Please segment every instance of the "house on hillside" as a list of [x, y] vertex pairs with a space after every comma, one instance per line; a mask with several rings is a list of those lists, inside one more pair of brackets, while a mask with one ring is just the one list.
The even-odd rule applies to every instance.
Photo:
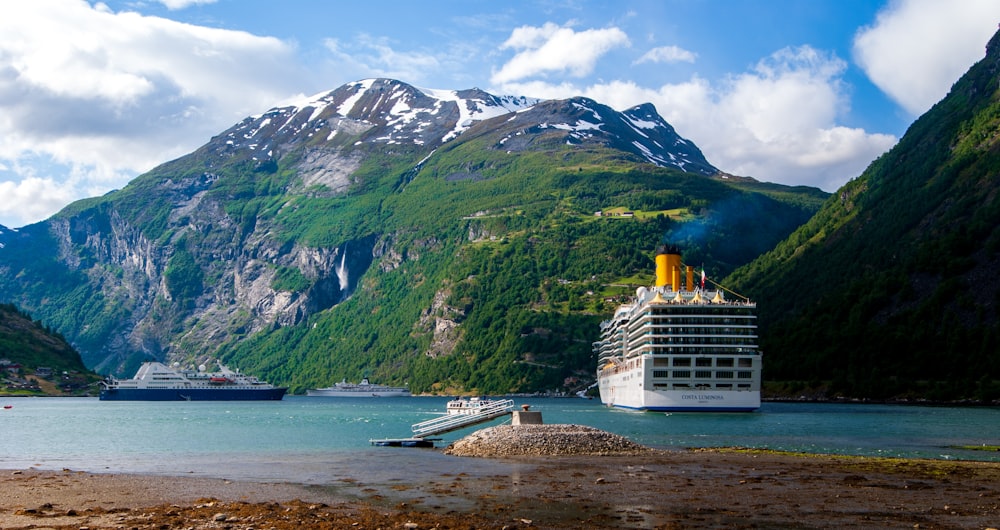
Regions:
[[13, 362], [8, 359], [0, 359], [0, 369], [11, 374], [19, 374], [21, 369], [21, 365]]

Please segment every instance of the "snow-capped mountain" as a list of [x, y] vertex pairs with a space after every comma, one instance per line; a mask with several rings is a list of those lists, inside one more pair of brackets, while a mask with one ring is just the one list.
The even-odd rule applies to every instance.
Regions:
[[490, 124], [477, 128], [476, 135], [500, 133], [496, 148], [512, 151], [524, 150], [539, 144], [539, 136], [571, 144], [596, 144], [629, 152], [652, 164], [707, 175], [718, 173], [693, 143], [681, 137], [648, 103], [620, 112], [590, 99], [580, 97], [564, 100], [542, 100], [520, 96], [495, 96], [479, 89], [455, 90], [420, 89], [399, 81], [388, 79], [368, 79], [344, 85], [337, 89], [273, 108], [262, 114], [249, 117], [214, 139], [211, 144], [217, 152], [257, 159], [277, 159], [297, 145], [320, 146], [404, 145], [434, 148], [459, 137], [481, 122]]

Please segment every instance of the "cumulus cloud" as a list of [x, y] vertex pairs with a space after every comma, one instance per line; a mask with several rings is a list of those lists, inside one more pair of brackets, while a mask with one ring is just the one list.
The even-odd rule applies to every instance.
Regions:
[[696, 59], [697, 54], [676, 46], [664, 46], [651, 49], [634, 62], [633, 64], [652, 63], [672, 63], [683, 62], [694, 63]]
[[441, 71], [444, 64], [450, 62], [447, 57], [429, 52], [417, 51], [401, 51], [395, 48], [387, 38], [378, 38], [364, 33], [347, 42], [332, 38], [324, 39], [324, 45], [341, 73], [352, 79], [358, 79], [374, 77], [384, 77], [398, 79], [413, 83], [423, 82], [429, 74]]
[[[292, 47], [279, 40], [236, 31], [212, 29], [129, 12], [113, 12], [103, 4], [92, 5], [82, 0], [33, 0], [29, 2], [0, 2], [0, 103], [0, 162], [9, 169], [0, 173], [0, 213], [5, 224], [22, 224], [42, 219], [55, 210], [25, 209], [24, 204], [67, 204], [67, 198], [80, 198], [124, 185], [132, 177], [165, 160], [193, 150], [217, 132], [287, 96], [297, 88], [290, 85], [302, 76], [295, 71]], [[45, 160], [52, 166], [67, 168], [77, 177], [63, 181], [50, 175], [29, 175], [24, 171], [24, 159]]]
[[715, 83], [697, 76], [686, 82], [651, 88], [624, 81], [601, 83], [584, 87], [535, 81], [504, 85], [504, 92], [535, 94], [551, 98], [585, 95], [621, 110], [643, 102], [652, 102], [661, 114], [679, 133], [695, 142], [715, 166], [729, 173], [792, 185], [812, 185], [831, 192], [861, 172], [874, 159], [898, 141], [893, 135], [872, 134], [860, 129], [839, 126], [836, 119], [846, 109], [847, 101], [842, 77], [847, 63], [836, 57], [805, 46], [783, 49], [762, 60], [749, 70]]
[[0, 202], [0, 216], [14, 218], [22, 218], [26, 217], [40, 219], [47, 217], [67, 204], [75, 198], [63, 184], [50, 178], [28, 177], [15, 182], [9, 181], [0, 181], [0, 195], [5, 199]]
[[517, 54], [492, 75], [492, 83], [510, 83], [534, 76], [550, 73], [566, 73], [574, 77], [582, 77], [591, 73], [600, 58], [614, 48], [629, 46], [630, 42], [625, 32], [617, 28], [591, 29], [576, 32], [572, 28], [559, 26], [553, 23], [546, 23], [541, 27], [523, 26], [515, 29], [501, 48], [517, 50]]
[[854, 43], [854, 56], [873, 83], [914, 116], [920, 115], [945, 96], [953, 83], [975, 62], [983, 57], [985, 44], [996, 30], [996, 25], [984, 24], [983, 20], [1000, 22], [1000, 3], [995, 0], [966, 0], [956, 3], [933, 0], [899, 0], [891, 3], [877, 15], [875, 23], [858, 31]]

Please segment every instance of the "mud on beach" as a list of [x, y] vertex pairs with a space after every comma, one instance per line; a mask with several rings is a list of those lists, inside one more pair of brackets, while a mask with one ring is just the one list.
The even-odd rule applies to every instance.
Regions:
[[[1000, 523], [1000, 463], [806, 455], [730, 449], [663, 451], [644, 448], [580, 428], [527, 429], [515, 434], [508, 431], [477, 431], [480, 447], [448, 461], [455, 464], [426, 480], [409, 481], [403, 468], [396, 478], [372, 480], [348, 473], [336, 484], [313, 486], [288, 483], [244, 482], [210, 478], [101, 474], [74, 471], [0, 470], [0, 529], [156, 528], [231, 529], [365, 529], [662, 528], [996, 528]], [[484, 456], [510, 463], [503, 474], [464, 474], [463, 462]], [[491, 441], [505, 456], [487, 455], [485, 440]], [[441, 451], [437, 449], [386, 448], [391, 451]], [[580, 447], [578, 454], [565, 449], [566, 445]], [[520, 445], [522, 455], [505, 444]]]
[[517, 476], [463, 476], [459, 456], [454, 469], [419, 485], [400, 481], [367, 484], [360, 477], [346, 478], [342, 484], [331, 487], [236, 482], [202, 478], [95, 474], [71, 471], [7, 471], [0, 473], [0, 528], [253, 528], [257, 529], [326, 528], [754, 528], [996, 528], [1000, 519], [1000, 463], [898, 460], [717, 451], [681, 451], [631, 456], [581, 457], [523, 457]]

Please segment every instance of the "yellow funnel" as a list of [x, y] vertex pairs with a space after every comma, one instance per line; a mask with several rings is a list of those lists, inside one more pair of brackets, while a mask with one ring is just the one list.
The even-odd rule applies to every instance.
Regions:
[[669, 283], [668, 274], [669, 269], [667, 263], [667, 254], [658, 254], [655, 256], [656, 270], [656, 280], [655, 287], [661, 287]]
[[655, 258], [656, 268], [656, 286], [661, 287], [670, 284], [675, 291], [679, 290], [681, 263], [681, 255], [673, 248], [659, 247]]

